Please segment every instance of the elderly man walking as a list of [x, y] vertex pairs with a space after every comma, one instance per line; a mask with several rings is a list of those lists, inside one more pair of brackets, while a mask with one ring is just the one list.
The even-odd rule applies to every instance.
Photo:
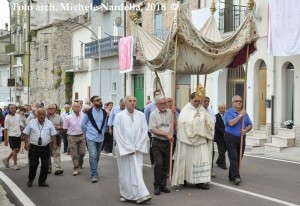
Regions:
[[172, 113], [171, 109], [167, 109], [167, 100], [164, 95], [160, 95], [155, 97], [155, 101], [158, 108], [150, 114], [149, 124], [149, 128], [152, 134], [152, 150], [154, 158], [154, 189], [155, 187], [154, 195], [160, 195], [160, 192], [170, 193], [170, 190], [166, 187], [167, 183], [167, 178], [169, 170], [170, 156], [170, 144], [173, 140], [172, 128]]
[[[239, 171], [240, 159], [240, 155], [241, 141], [243, 137], [242, 152], [242, 156], [245, 148], [245, 140], [247, 132], [251, 131], [252, 127], [252, 123], [249, 116], [243, 108], [242, 99], [239, 95], [235, 95], [232, 99], [232, 108], [228, 109], [225, 114], [225, 134], [224, 136], [230, 163], [229, 174], [229, 181], [233, 181], [234, 185], [239, 185], [242, 181]], [[241, 125], [244, 123], [244, 126]], [[244, 121], [242, 120], [244, 117]]]
[[151, 200], [150, 194], [144, 182], [143, 175], [143, 154], [148, 154], [148, 146], [147, 141], [149, 141], [147, 134], [148, 129], [147, 126], [145, 115], [141, 112], [135, 109], [136, 105], [136, 98], [133, 96], [126, 96], [125, 101], [126, 109], [118, 114], [115, 119], [114, 126], [114, 136], [116, 143], [116, 155], [118, 167], [119, 175], [119, 184], [121, 197], [120, 200], [122, 202], [129, 200], [130, 201], [134, 201], [139, 204]]
[[51, 121], [46, 119], [46, 110], [43, 108], [39, 108], [37, 111], [37, 118], [30, 121], [23, 131], [25, 138], [25, 148], [28, 152], [29, 149], [28, 157], [29, 155], [29, 172], [27, 186], [31, 188], [36, 175], [37, 168], [39, 164], [39, 158], [41, 161], [41, 165], [39, 178], [38, 182], [40, 187], [48, 187], [50, 186], [46, 183], [49, 163], [50, 155], [50, 147], [49, 145], [52, 138], [52, 149], [55, 150], [57, 149], [56, 140], [56, 131]]
[[84, 158], [86, 151], [86, 142], [81, 128], [81, 124], [83, 119], [83, 113], [81, 112], [81, 108], [80, 103], [76, 102], [72, 104], [73, 112], [73, 113], [67, 116], [66, 117], [63, 124], [63, 128], [68, 135], [68, 138], [71, 156], [73, 163], [74, 169], [73, 176], [77, 176], [80, 172], [81, 167], [82, 169], [83, 159]]
[[47, 108], [47, 119], [51, 121], [57, 132], [56, 137], [57, 149], [54, 150], [50, 149], [51, 154], [49, 162], [48, 174], [52, 172], [52, 167], [51, 156], [53, 157], [54, 167], [54, 173], [55, 175], [59, 175], [63, 173], [63, 171], [61, 167], [61, 158], [60, 154], [61, 138], [60, 133], [62, 129], [63, 121], [60, 115], [56, 114], [57, 110], [57, 109], [54, 104], [50, 104]]
[[92, 108], [88, 110], [84, 116], [81, 126], [83, 132], [86, 138], [89, 153], [90, 173], [91, 173], [92, 183], [94, 183], [98, 182], [99, 175], [98, 172], [98, 164], [100, 157], [102, 146], [104, 139], [104, 131], [103, 129], [106, 125], [106, 118], [107, 114], [105, 110], [103, 109], [102, 108], [102, 102], [100, 97], [98, 96], [93, 96], [91, 99], [92, 104]]

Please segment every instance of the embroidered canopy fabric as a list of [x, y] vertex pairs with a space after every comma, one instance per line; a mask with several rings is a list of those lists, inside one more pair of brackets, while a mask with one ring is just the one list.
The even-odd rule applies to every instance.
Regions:
[[177, 65], [176, 70], [179, 73], [194, 74], [209, 74], [223, 68], [234, 68], [245, 63], [246, 62], [247, 44], [249, 44], [249, 55], [255, 51], [256, 51], [256, 40], [259, 38], [253, 14], [250, 12], [246, 17], [244, 21], [233, 35], [226, 39], [222, 40], [215, 21], [213, 15], [208, 20], [204, 26], [198, 31], [193, 25], [179, 5], [169, 34], [165, 42], [151, 35], [138, 26], [137, 31], [138, 40], [137, 43], [137, 59], [147, 65], [152, 71], [163, 71], [167, 69], [173, 70], [175, 56], [176, 34], [178, 37], [177, 57], [176, 61]]

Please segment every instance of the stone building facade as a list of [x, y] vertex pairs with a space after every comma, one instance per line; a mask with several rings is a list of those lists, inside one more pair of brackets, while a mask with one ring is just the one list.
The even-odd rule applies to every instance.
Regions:
[[65, 21], [59, 24], [51, 24], [36, 30], [35, 31], [35, 37], [33, 37], [31, 45], [31, 61], [30, 82], [31, 88], [30, 96], [31, 102], [38, 103], [42, 103], [45, 105], [52, 103], [56, 103], [61, 107], [65, 104], [66, 100], [64, 79], [65, 75], [66, 67], [69, 63], [71, 59], [71, 35], [66, 28], [74, 26], [71, 22]]

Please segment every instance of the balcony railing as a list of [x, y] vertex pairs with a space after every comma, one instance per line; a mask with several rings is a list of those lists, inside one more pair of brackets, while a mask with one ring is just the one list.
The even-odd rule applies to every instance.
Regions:
[[151, 34], [161, 40], [165, 41], [170, 31], [170, 27], [166, 27], [161, 29], [156, 29], [155, 33]]
[[240, 24], [243, 20], [245, 16], [245, 11], [246, 7], [245, 6], [233, 5], [219, 10], [219, 28], [220, 32], [224, 33], [229, 32], [235, 31], [240, 25]]
[[[106, 56], [117, 54], [118, 52], [119, 47], [118, 43], [119, 43], [120, 36], [112, 36], [110, 37], [104, 38], [99, 40], [100, 44], [101, 52], [101, 57]], [[99, 52], [98, 43], [96, 40], [85, 44], [85, 58], [99, 58]]]
[[72, 58], [65, 64], [65, 68], [69, 70], [72, 70], [74, 72], [81, 72], [88, 71], [89, 67], [88, 66], [88, 60], [82, 57], [77, 56]]

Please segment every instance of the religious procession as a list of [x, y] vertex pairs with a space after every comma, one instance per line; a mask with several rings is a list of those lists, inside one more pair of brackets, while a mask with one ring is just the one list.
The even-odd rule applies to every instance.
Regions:
[[[107, 165], [100, 161], [103, 156], [111, 157], [107, 163], [117, 166], [118, 194], [114, 196], [120, 204], [134, 203], [138, 204], [151, 203], [155, 198], [189, 188], [199, 191], [212, 190], [213, 178], [218, 178], [213, 166], [225, 173], [231, 188], [235, 191], [247, 181], [243, 176], [241, 169], [246, 146], [246, 136], [254, 127], [250, 115], [246, 112], [247, 92], [250, 87], [247, 83], [248, 60], [258, 49], [256, 44], [259, 37], [258, 30], [253, 12], [254, 2], [249, 0], [248, 12], [238, 28], [225, 39], [221, 37], [214, 15], [216, 10], [214, 0], [210, 9], [211, 15], [199, 30], [195, 27], [182, 6], [178, 3], [167, 38], [163, 41], [155, 37], [140, 26], [137, 15], [129, 16], [135, 25], [136, 43], [132, 36], [121, 38], [119, 46], [120, 59], [125, 58], [120, 63], [120, 73], [126, 73], [128, 68], [132, 68], [132, 62], [125, 61], [127, 56], [132, 56], [132, 43], [136, 46], [135, 58], [155, 75], [157, 87], [145, 102], [139, 103], [137, 94], [122, 95], [117, 105], [103, 93], [100, 81], [100, 94], [96, 92], [84, 101], [75, 99], [59, 108], [59, 103], [20, 105], [11, 103], [0, 112], [0, 144], [12, 149], [2, 160], [5, 167], [17, 172], [24, 169], [18, 163], [19, 154], [28, 151], [28, 175], [26, 179], [26, 187], [30, 190], [34, 190], [36, 186], [43, 188], [56, 187], [49, 178], [50, 174], [59, 177], [65, 176], [84, 177], [93, 185], [98, 185], [103, 175], [102, 171]], [[210, 108], [211, 99], [207, 91], [207, 76], [221, 69], [234, 69], [245, 66], [242, 89], [231, 95], [227, 102], [217, 102], [217, 114]], [[181, 99], [182, 91], [176, 87], [178, 74], [194, 75], [194, 85], [189, 87], [185, 101]], [[158, 73], [172, 71], [172, 88], [166, 93]], [[150, 162], [152, 182], [150, 187], [145, 180], [145, 161]], [[66, 171], [67, 164], [61, 160], [63, 155], [67, 155], [72, 165], [72, 172]], [[88, 175], [86, 174], [85, 165], [88, 165]], [[204, 76], [202, 83], [198, 76]], [[142, 110], [138, 104], [144, 105]]]

